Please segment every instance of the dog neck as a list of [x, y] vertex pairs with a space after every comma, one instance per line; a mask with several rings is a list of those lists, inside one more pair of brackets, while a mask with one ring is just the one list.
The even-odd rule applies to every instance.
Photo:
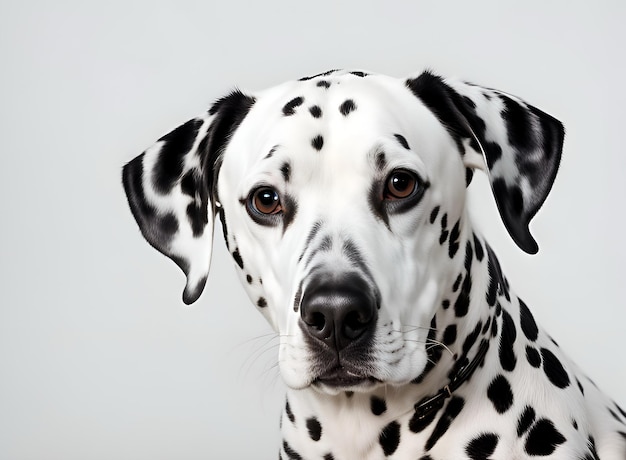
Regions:
[[[441, 416], [440, 408], [478, 372], [488, 350], [498, 343], [500, 332], [496, 319], [503, 313], [497, 298], [510, 299], [508, 284], [502, 275], [498, 261], [492, 251], [481, 238], [468, 230], [461, 238], [459, 251], [460, 267], [455, 273], [431, 321], [427, 345], [428, 363], [423, 372], [410, 383], [402, 386], [383, 385], [368, 393], [348, 392], [333, 395], [323, 394], [313, 389], [289, 390], [286, 405], [281, 422], [284, 440], [283, 449], [292, 449], [318, 439], [314, 446], [330, 445], [335, 453], [343, 447], [352, 455], [359, 451], [362, 458], [366, 458], [382, 441], [381, 433], [407, 422], [410, 430], [417, 434]], [[426, 402], [434, 397], [431, 408]], [[320, 441], [322, 430], [324, 434], [324, 444]]]

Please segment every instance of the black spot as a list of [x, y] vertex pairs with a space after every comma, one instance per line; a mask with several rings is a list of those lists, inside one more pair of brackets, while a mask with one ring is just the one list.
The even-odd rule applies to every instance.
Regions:
[[487, 395], [493, 404], [497, 412], [501, 414], [505, 413], [513, 404], [513, 393], [510, 385], [507, 379], [502, 375], [496, 376], [488, 387]]
[[469, 239], [466, 243], [466, 251], [465, 264], [465, 268], [468, 273], [470, 272], [471, 266], [473, 259], [473, 250], [470, 242]]
[[193, 236], [197, 238], [203, 234], [205, 226], [208, 224], [208, 211], [206, 206], [202, 206], [202, 204], [194, 201], [190, 202], [186, 209], [186, 213], [187, 217], [192, 229]]
[[159, 220], [159, 225], [163, 233], [167, 234], [172, 235], [178, 231], [178, 221], [175, 215], [171, 213], [168, 213], [161, 216]]
[[463, 317], [468, 313], [470, 301], [470, 297], [472, 284], [471, 277], [469, 271], [468, 271], [463, 281], [462, 287], [460, 292], [455, 302], [454, 307], [455, 315], [458, 317]]
[[295, 424], [295, 417], [290, 407], [290, 405], [288, 401], [287, 400], [285, 407], [285, 411], [288, 418], [291, 422], [291, 423]]
[[295, 108], [303, 104], [305, 98], [301, 97], [296, 97], [288, 102], [283, 106], [282, 111], [285, 116], [290, 116], [294, 114], [295, 114]]
[[244, 268], [244, 263], [238, 250], [238, 247], [232, 254], [233, 259], [234, 259], [238, 266], [242, 269]]
[[248, 283], [248, 284], [252, 284], [253, 280], [252, 276], [248, 274], [246, 275], [246, 279]]
[[383, 428], [383, 429], [379, 436], [379, 442], [384, 452], [385, 456], [389, 456], [395, 452], [400, 442], [400, 426], [397, 422], [393, 421]]
[[352, 398], [354, 396], [354, 392], [352, 391], [346, 391], [345, 394], [347, 398]]
[[434, 460], [429, 455], [425, 455], [421, 457], [417, 460]]
[[535, 341], [538, 337], [538, 328], [533, 316], [524, 302], [519, 298], [520, 310], [521, 324], [521, 328], [525, 336], [531, 341]]
[[462, 273], [459, 273], [452, 287], [453, 288], [453, 292], [456, 292], [459, 288], [460, 285], [463, 280]]
[[581, 383], [577, 378], [576, 380], [577, 384], [580, 391], [583, 396], [584, 396], [584, 389]]
[[219, 216], [222, 227], [223, 236], [227, 249], [230, 250], [230, 247], [228, 239], [228, 229], [225, 215], [224, 208], [220, 206], [219, 211]]
[[439, 240], [440, 245], [443, 245], [446, 241], [449, 234], [448, 230], [443, 228], [442, 228]]
[[491, 325], [492, 317], [488, 317], [486, 322], [485, 323], [481, 332], [482, 335], [486, 334], [489, 330]]
[[291, 168], [290, 163], [286, 162], [280, 167], [283, 178], [285, 182], [289, 182], [291, 173]]
[[181, 191], [185, 194], [190, 196], [195, 199], [196, 193], [200, 189], [201, 185], [198, 180], [196, 176], [197, 174], [195, 169], [190, 169], [182, 178], [180, 182]]
[[356, 105], [352, 99], [348, 99], [342, 103], [339, 108], [340, 113], [345, 116], [346, 116], [357, 108]]
[[318, 420], [314, 417], [313, 417], [306, 420], [306, 424], [309, 436], [313, 441], [319, 441], [322, 435], [322, 427]]
[[494, 452], [499, 440], [499, 436], [493, 433], [483, 433], [470, 441], [467, 445], [465, 450], [470, 459], [475, 460], [485, 460]]
[[487, 246], [488, 260], [488, 271], [490, 280], [486, 295], [486, 300], [489, 306], [494, 306], [496, 302], [496, 299], [501, 279], [501, 275], [499, 265], [497, 260], [490, 247]]
[[511, 146], [519, 150], [524, 150], [532, 146], [535, 137], [531, 135], [533, 131], [528, 110], [512, 99], [500, 93], [499, 97], [503, 102], [505, 107], [501, 114], [507, 125], [508, 141]]
[[283, 441], [283, 449], [285, 453], [290, 460], [302, 460], [302, 457], [295, 451], [294, 451], [286, 441]]
[[332, 69], [330, 70], [325, 72], [310, 76], [303, 77], [298, 80], [299, 81], [305, 81], [313, 79], [318, 77], [327, 76], [338, 71], [340, 69]]
[[473, 233], [474, 245], [475, 249], [476, 257], [479, 262], [483, 260], [484, 254], [483, 248], [481, 243], [477, 236]]
[[410, 150], [410, 149], [409, 145], [405, 137], [400, 134], [394, 134], [394, 136], [398, 141], [405, 149]]
[[413, 380], [413, 383], [421, 383], [426, 375], [430, 372], [439, 361], [443, 353], [443, 348], [435, 340], [437, 330], [436, 327], [436, 316], [433, 316], [430, 325], [430, 329], [425, 343], [434, 344], [434, 346], [427, 347], [427, 362], [425, 367], [423, 371], [417, 378]]
[[463, 344], [462, 350], [464, 355], [467, 355], [475, 343], [479, 335], [482, 328], [482, 322], [479, 320], [474, 329], [466, 338]]
[[550, 381], [559, 388], [565, 388], [570, 385], [570, 380], [568, 374], [559, 360], [550, 350], [541, 347], [541, 353], [543, 361], [543, 370]]
[[325, 455], [324, 454], [323, 460], [334, 460], [334, 456], [330, 453]]
[[448, 309], [450, 305], [450, 301], [448, 299], [444, 299], [442, 302], [442, 306], [444, 310]]
[[541, 364], [541, 357], [539, 353], [536, 348], [527, 345], [526, 350], [526, 358], [530, 365], [536, 368], [539, 368]]
[[578, 424], [576, 420], [574, 419], [572, 419], [572, 425], [576, 431], [577, 429], [578, 431]]
[[437, 216], [440, 209], [440, 206], [436, 206], [432, 211], [430, 215], [430, 219], [429, 220], [432, 225], [435, 221]]
[[293, 221], [297, 213], [298, 207], [297, 202], [290, 194], [286, 194], [283, 198], [284, 209], [283, 220], [283, 233]]
[[457, 396], [453, 396], [449, 401], [443, 413], [425, 445], [425, 450], [429, 451], [446, 432], [454, 420], [459, 414], [463, 408], [464, 404], [464, 400]]
[[498, 327], [497, 320], [494, 318], [493, 322], [492, 320], [491, 333], [492, 337], [496, 337], [498, 332]]
[[317, 87], [323, 87], [327, 89], [328, 88], [331, 86], [331, 83], [326, 80], [319, 80], [316, 84]]
[[322, 112], [321, 108], [317, 105], [314, 105], [309, 108], [309, 111], [314, 118], [319, 118], [322, 116]]
[[263, 308], [267, 307], [267, 302], [265, 298], [263, 297], [259, 297], [259, 298], [257, 301], [257, 306], [261, 308]]
[[531, 428], [525, 444], [525, 450], [529, 455], [540, 456], [546, 456], [552, 454], [556, 448], [566, 440], [562, 434], [558, 431], [550, 420], [545, 419], [541, 419]]
[[323, 142], [323, 137], [320, 135], [318, 135], [314, 138], [313, 138], [311, 143], [314, 148], [318, 151], [319, 151], [322, 149], [324, 141]]
[[503, 310], [502, 315], [503, 319], [502, 324], [502, 330], [499, 349], [499, 357], [501, 365], [505, 371], [513, 371], [517, 361], [514, 350], [514, 345], [516, 338], [516, 329], [513, 320], [507, 311]]
[[452, 325], [447, 326], [445, 330], [444, 331], [443, 338], [442, 340], [444, 344], [448, 346], [454, 343], [456, 339], [457, 335], [457, 328], [455, 324], [450, 324]]
[[535, 412], [533, 408], [529, 406], [526, 406], [523, 411], [518, 420], [517, 427], [517, 433], [518, 437], [522, 437], [522, 436], [529, 428], [535, 420]]
[[448, 233], [447, 226], [448, 225], [447, 218], [447, 213], [444, 213], [441, 220], [441, 230], [442, 230], [439, 242], [442, 244], [446, 241], [449, 231]]
[[162, 194], [168, 193], [176, 182], [180, 179], [184, 165], [184, 158], [190, 151], [193, 146], [199, 131], [204, 121], [196, 118], [188, 121], [159, 139], [158, 142], [163, 142], [158, 158], [153, 168], [153, 182], [155, 190]]
[[385, 400], [376, 396], [372, 396], [370, 402], [371, 410], [373, 414], [378, 416], [379, 415], [383, 414], [387, 409]]
[[264, 159], [268, 159], [272, 157], [275, 153], [277, 149], [277, 146], [276, 146], [271, 149], [270, 150], [266, 155]]
[[384, 169], [387, 163], [385, 153], [383, 152], [378, 152], [376, 155], [376, 168], [380, 171]]
[[494, 142], [484, 141], [483, 147], [485, 151], [485, 155], [487, 164], [489, 170], [491, 170], [496, 162], [501, 158], [502, 154], [502, 149], [500, 145]]
[[459, 242], [458, 240], [460, 236], [460, 220], [458, 220], [453, 227], [450, 233], [449, 242], [449, 256], [452, 260], [459, 248]]
[[350, 74], [360, 77], [366, 77], [368, 74], [364, 72], [360, 71], [351, 71]]

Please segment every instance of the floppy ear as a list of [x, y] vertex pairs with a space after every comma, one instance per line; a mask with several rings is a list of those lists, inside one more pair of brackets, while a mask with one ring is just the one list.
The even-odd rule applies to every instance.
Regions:
[[204, 288], [209, 271], [212, 249], [216, 199], [216, 183], [222, 153], [233, 132], [239, 125], [256, 100], [238, 91], [234, 92], [219, 100], [205, 113], [198, 117], [188, 121], [160, 139], [143, 153], [124, 166], [122, 175], [123, 183], [131, 211], [137, 222], [144, 237], [153, 247], [173, 260], [184, 272], [187, 278], [182, 300], [188, 305], [196, 301]]
[[[509, 233], [518, 246], [531, 255], [538, 251], [538, 245], [531, 235], [528, 226], [531, 220], [544, 202], [554, 181], [560, 160], [564, 136], [564, 128], [558, 120], [514, 96], [495, 90], [456, 80], [443, 80], [427, 71], [416, 78], [407, 80], [407, 87], [428, 106], [447, 128], [461, 148], [467, 167], [480, 167], [486, 170], [499, 212]], [[463, 149], [463, 140], [469, 140], [469, 147], [484, 157], [484, 164], [478, 165]]]

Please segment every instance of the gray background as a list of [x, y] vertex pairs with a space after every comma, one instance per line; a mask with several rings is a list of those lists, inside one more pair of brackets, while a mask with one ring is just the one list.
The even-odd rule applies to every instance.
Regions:
[[596, 381], [622, 405], [626, 405], [624, 262], [626, 255], [624, 201], [626, 195], [624, 138], [626, 14], [624, 2], [525, 2], [515, 7], [503, 3], [364, 1], [167, 2], [146, 0], [139, 2], [1, 2], [0, 7], [0, 403], [0, 459], [123, 459], [276, 458], [282, 387], [276, 366], [277, 340], [237, 286], [234, 270], [220, 239], [216, 240], [212, 271], [205, 293], [194, 307], [184, 307], [180, 299], [185, 278], [175, 265], [144, 243], [127, 207], [120, 183], [120, 167], [162, 135], [197, 114], [234, 85], [254, 90], [335, 67], [356, 67], [402, 77], [429, 67], [446, 76], [457, 76], [518, 95], [562, 120], [568, 130], [562, 166], [551, 195], [531, 226], [542, 250], [534, 257], [523, 254], [506, 235], [483, 178], [472, 187], [475, 220], [495, 248], [514, 289], [528, 302], [539, 321]]

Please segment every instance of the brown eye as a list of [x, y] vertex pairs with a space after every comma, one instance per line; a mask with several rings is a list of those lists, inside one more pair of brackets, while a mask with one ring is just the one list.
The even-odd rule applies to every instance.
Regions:
[[282, 209], [278, 193], [273, 189], [269, 187], [263, 187], [256, 190], [251, 197], [251, 202], [254, 209], [262, 214], [270, 215], [279, 213]]
[[396, 170], [389, 176], [385, 185], [384, 198], [390, 200], [403, 199], [411, 196], [417, 187], [418, 181], [417, 177], [414, 174], [404, 170]]

